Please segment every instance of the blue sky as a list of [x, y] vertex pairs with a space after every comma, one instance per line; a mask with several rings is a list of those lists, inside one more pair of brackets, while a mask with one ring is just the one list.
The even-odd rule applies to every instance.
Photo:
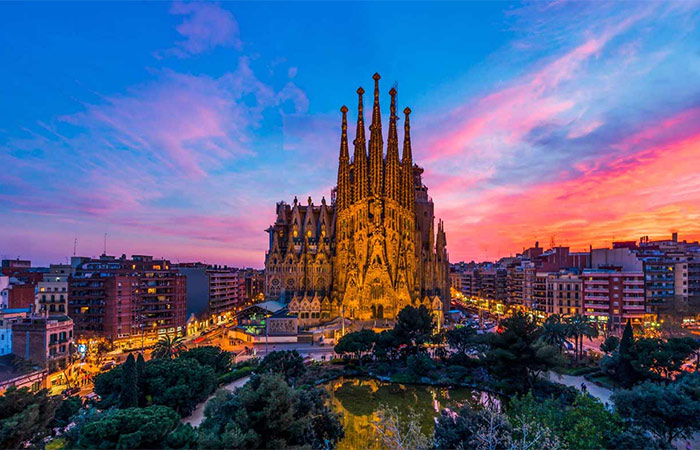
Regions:
[[263, 230], [274, 218], [274, 202], [329, 194], [335, 178], [339, 132], [339, 106], [348, 104], [354, 122], [357, 86], [371, 87], [371, 74], [380, 72], [385, 114], [390, 86], [398, 83], [400, 109], [411, 105], [416, 158], [425, 168], [438, 216], [445, 218], [451, 259], [485, 259], [512, 254], [536, 239], [582, 247], [679, 230], [682, 236], [700, 237], [700, 189], [691, 171], [698, 149], [700, 94], [699, 2], [687, 2], [383, 3], [298, 2], [148, 3], [4, 3], [0, 5], [0, 105], [0, 205], [0, 256], [30, 258], [43, 264], [70, 256], [76, 236], [79, 254], [100, 254], [104, 232], [109, 234], [109, 253], [148, 253], [180, 260], [261, 266], [267, 241]]

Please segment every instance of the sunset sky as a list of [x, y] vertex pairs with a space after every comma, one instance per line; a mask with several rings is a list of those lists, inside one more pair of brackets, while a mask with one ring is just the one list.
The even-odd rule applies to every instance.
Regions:
[[232, 3], [0, 3], [0, 257], [30, 259], [37, 264], [63, 261], [72, 254], [76, 236], [78, 255], [100, 255], [106, 232], [108, 254], [149, 254], [174, 260], [261, 267], [268, 241], [264, 229], [275, 220], [275, 202], [311, 196], [317, 204], [335, 184], [340, 133], [340, 105], [347, 104], [354, 127], [357, 86], [372, 89], [372, 73], [380, 72], [384, 120], [388, 124], [388, 89], [397, 84], [400, 110], [410, 105], [414, 159], [425, 168], [424, 180], [436, 205], [436, 216], [444, 219], [451, 261], [494, 259], [516, 253], [538, 240], [546, 247], [552, 240], [577, 250], [611, 245], [612, 240], [637, 240], [640, 236], [665, 237], [675, 230], [685, 239], [700, 239], [700, 2], [525, 2], [445, 3]]

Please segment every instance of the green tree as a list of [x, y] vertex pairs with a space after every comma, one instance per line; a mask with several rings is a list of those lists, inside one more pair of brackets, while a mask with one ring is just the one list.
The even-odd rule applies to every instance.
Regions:
[[205, 346], [195, 348], [185, 351], [180, 354], [180, 358], [192, 358], [197, 360], [201, 365], [211, 367], [217, 375], [231, 371], [232, 363], [231, 353], [223, 350], [221, 348], [214, 346]]
[[631, 322], [628, 318], [619, 346], [618, 359], [618, 365], [616, 370], [617, 378], [621, 386], [626, 387], [632, 386], [636, 381], [636, 375], [631, 363], [632, 357], [631, 350], [634, 343], [634, 337]]
[[79, 431], [77, 439], [73, 444], [76, 448], [92, 449], [96, 448], [107, 449], [111, 448], [132, 449], [148, 449], [163, 448], [168, 436], [178, 427], [180, 419], [179, 415], [171, 409], [164, 406], [152, 406], [144, 408], [130, 408], [118, 410], [109, 410], [97, 415], [94, 419], [83, 425]]
[[343, 429], [338, 417], [326, 404], [328, 394], [325, 390], [317, 388], [298, 390], [290, 387], [280, 373], [265, 373], [261, 375], [254, 375], [248, 383], [234, 393], [220, 390], [204, 409], [206, 418], [199, 428], [199, 446], [205, 448], [228, 448], [232, 449], [309, 447], [313, 449], [332, 448], [343, 435]]
[[620, 339], [616, 336], [612, 335], [607, 337], [603, 343], [601, 343], [600, 347], [601, 351], [609, 355], [618, 350], [620, 343]]
[[[194, 358], [177, 358], [172, 360], [168, 359], [152, 359], [145, 363], [141, 386], [142, 404], [147, 405], [162, 405], [171, 407], [183, 416], [189, 414], [197, 404], [207, 398], [216, 389], [216, 375], [211, 367], [203, 366]], [[122, 375], [124, 363], [108, 372], [98, 375], [95, 381], [95, 391], [102, 399], [99, 405], [103, 408], [107, 408], [120, 405], [121, 393], [123, 388]]]
[[561, 318], [558, 314], [554, 314], [547, 317], [547, 318], [542, 326], [541, 335], [540, 339], [545, 343], [554, 347], [561, 353], [569, 333], [566, 324], [562, 322]]
[[56, 410], [51, 426], [62, 429], [70, 423], [72, 419], [79, 411], [83, 403], [82, 399], [78, 396], [71, 396], [62, 400]]
[[700, 431], [700, 379], [700, 375], [694, 374], [672, 383], [664, 384], [647, 381], [636, 386], [629, 390], [618, 390], [612, 396], [616, 409], [622, 417], [651, 432], [671, 445], [676, 438], [690, 438], [694, 432]]
[[418, 309], [411, 306], [404, 307], [398, 314], [396, 323], [394, 327], [394, 333], [400, 344], [404, 344], [415, 353], [419, 352], [422, 346], [426, 343], [430, 341], [435, 329], [435, 324], [431, 312], [422, 304]]
[[167, 335], [160, 338], [160, 339], [155, 345], [151, 355], [154, 358], [162, 358], [171, 359], [179, 356], [185, 350], [184, 339], [182, 336], [173, 336]]
[[49, 425], [54, 418], [55, 412], [61, 401], [58, 397], [51, 397], [45, 389], [32, 393], [26, 388], [17, 389], [10, 386], [0, 398], [0, 448], [23, 448], [25, 443], [37, 443], [51, 432]]
[[137, 383], [138, 391], [138, 404], [142, 407], [146, 405], [145, 390], [145, 361], [142, 353], [139, 353], [136, 362]]
[[567, 318], [566, 323], [569, 334], [575, 338], [575, 355], [576, 361], [579, 361], [583, 351], [583, 343], [584, 337], [590, 338], [589, 340], [598, 336], [598, 329], [590, 322], [586, 316], [579, 314]]
[[392, 360], [396, 358], [398, 354], [399, 343], [396, 337], [394, 330], [385, 330], [375, 335], [373, 351], [375, 358], [382, 359]]
[[138, 407], [138, 378], [136, 364], [134, 356], [130, 353], [122, 366], [121, 375], [121, 383], [122, 383], [120, 395], [119, 407], [123, 409], [125, 408]]
[[353, 354], [362, 364], [362, 355], [372, 350], [377, 337], [375, 332], [369, 329], [364, 329], [359, 331], [346, 334], [340, 338], [334, 349], [335, 352], [339, 354]]
[[550, 398], [545, 400], [537, 399], [530, 392], [524, 397], [512, 400], [507, 413], [511, 419], [518, 417], [529, 417], [535, 422], [550, 430], [557, 439], [566, 445], [565, 447], [574, 450], [602, 449], [608, 447], [608, 441], [610, 437], [618, 434], [622, 431], [620, 418], [606, 409], [602, 403], [588, 395], [578, 394], [571, 404], [564, 403], [559, 399]]
[[555, 348], [541, 341], [541, 330], [533, 317], [517, 312], [513, 316], [502, 321], [503, 332], [488, 334], [488, 340], [489, 348], [485, 356], [486, 366], [496, 381], [497, 386], [506, 392], [524, 393], [531, 389], [540, 373], [556, 366], [558, 362], [558, 354]]
[[281, 374], [290, 385], [294, 385], [298, 379], [306, 373], [306, 369], [302, 356], [295, 350], [290, 351], [276, 351], [269, 354], [261, 361], [258, 367], [258, 372], [261, 373], [269, 372]]

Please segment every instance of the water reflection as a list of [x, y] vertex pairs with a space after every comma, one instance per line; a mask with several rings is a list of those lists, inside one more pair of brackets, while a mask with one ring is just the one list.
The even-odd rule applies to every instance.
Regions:
[[401, 422], [405, 423], [412, 412], [416, 415], [423, 433], [428, 436], [432, 435], [435, 419], [443, 408], [457, 409], [466, 403], [476, 407], [491, 399], [489, 394], [466, 388], [450, 388], [389, 383], [367, 378], [339, 378], [323, 385], [330, 392], [332, 408], [343, 414], [342, 422], [345, 428], [345, 437], [338, 445], [339, 450], [369, 449], [373, 450], [382, 448], [372, 422], [378, 419], [377, 410], [388, 407], [396, 409]]

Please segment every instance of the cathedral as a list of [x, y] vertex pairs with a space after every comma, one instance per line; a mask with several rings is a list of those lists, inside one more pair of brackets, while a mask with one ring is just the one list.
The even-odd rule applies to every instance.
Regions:
[[343, 106], [337, 185], [332, 191], [330, 205], [323, 197], [319, 205], [314, 205], [310, 196], [305, 205], [296, 198], [291, 205], [284, 202], [277, 203], [275, 223], [268, 228], [269, 246], [265, 261], [266, 277], [265, 282], [266, 298], [279, 300], [287, 304], [289, 313], [297, 316], [300, 327], [319, 325], [339, 317], [362, 321], [393, 319], [403, 307], [424, 305], [434, 312], [440, 321], [449, 301], [449, 266], [443, 222], [439, 221], [435, 230], [434, 205], [422, 180], [423, 169], [413, 162], [410, 132], [410, 108], [404, 108], [403, 150], [400, 157], [397, 124], [396, 88], [390, 90], [390, 115], [385, 155], [380, 107], [379, 74], [375, 74], [372, 114], [368, 142], [365, 131], [362, 86], [358, 90], [358, 112], [352, 160], [348, 142], [347, 107]]

